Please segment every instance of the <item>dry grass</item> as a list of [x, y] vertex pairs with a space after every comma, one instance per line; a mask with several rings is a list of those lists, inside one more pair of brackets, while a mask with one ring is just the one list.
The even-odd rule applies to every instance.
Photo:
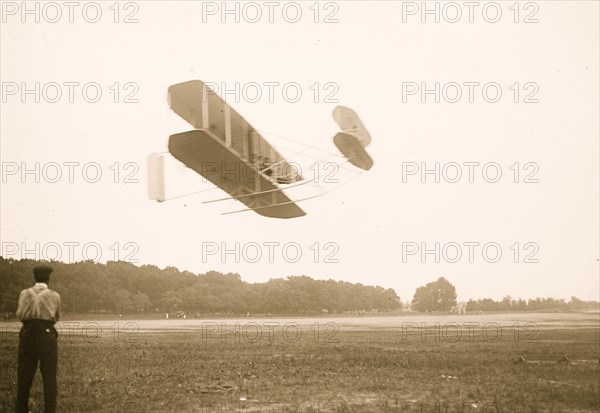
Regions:
[[[547, 329], [536, 334], [536, 342], [516, 341], [509, 330], [499, 341], [485, 340], [476, 334], [472, 341], [466, 337], [456, 342], [436, 341], [434, 335], [428, 334], [425, 342], [418, 336], [404, 337], [395, 329], [341, 330], [328, 342], [308, 331], [298, 341], [284, 340], [280, 330], [275, 330], [271, 341], [265, 336], [255, 342], [238, 338], [231, 332], [226, 336], [202, 336], [200, 331], [178, 332], [139, 333], [117, 338], [108, 334], [99, 338], [63, 335], [59, 345], [59, 411], [76, 412], [225, 412], [229, 411], [264, 412], [541, 412], [599, 411], [600, 402], [599, 377], [599, 333], [597, 329]], [[3, 333], [1, 342], [0, 383], [1, 412], [12, 411], [15, 395], [17, 334]], [[42, 412], [41, 380], [38, 372], [32, 391], [33, 412]], [[571, 363], [557, 362], [564, 355], [568, 355]], [[516, 362], [519, 355], [532, 362]]]

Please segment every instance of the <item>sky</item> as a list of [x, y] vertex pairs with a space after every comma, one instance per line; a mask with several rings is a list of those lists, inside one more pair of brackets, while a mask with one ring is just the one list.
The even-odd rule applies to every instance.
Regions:
[[[28, 3], [2, 2], [0, 79], [2, 84], [0, 119], [2, 186], [0, 205], [2, 257], [59, 259], [66, 262], [117, 259], [203, 273], [210, 270], [239, 273], [247, 282], [264, 282], [271, 278], [302, 275], [394, 288], [403, 301], [410, 300], [416, 288], [443, 276], [456, 286], [459, 301], [488, 297], [541, 297], [599, 299], [599, 3], [590, 1], [478, 2], [471, 8], [462, 2], [428, 2], [428, 14], [420, 2], [366, 1], [320, 2], [246, 2], [141, 1], [125, 2]], [[323, 194], [298, 204], [308, 215], [292, 220], [269, 219], [252, 212], [222, 215], [245, 207], [238, 202], [201, 203], [227, 196], [165, 153], [167, 196], [203, 192], [161, 203], [148, 199], [147, 156], [166, 152], [169, 135], [193, 129], [168, 108], [167, 90], [170, 85], [196, 79], [212, 83], [220, 94], [282, 154], [298, 164], [313, 183], [285, 191], [291, 199]], [[331, 138], [339, 131], [331, 113], [338, 104], [355, 109], [373, 138], [366, 150], [375, 161], [372, 170], [362, 173], [339, 156]]]

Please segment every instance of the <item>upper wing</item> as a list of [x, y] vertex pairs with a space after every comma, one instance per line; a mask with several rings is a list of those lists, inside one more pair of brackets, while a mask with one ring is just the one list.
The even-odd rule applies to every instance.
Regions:
[[238, 113], [227, 103], [220, 98], [207, 84], [199, 80], [194, 80], [170, 86], [168, 93], [168, 98], [171, 109], [197, 129], [207, 129], [229, 149], [239, 156], [243, 160], [255, 165], [269, 175], [279, 178], [287, 182], [295, 182], [303, 179], [298, 170], [294, 165], [288, 162]]

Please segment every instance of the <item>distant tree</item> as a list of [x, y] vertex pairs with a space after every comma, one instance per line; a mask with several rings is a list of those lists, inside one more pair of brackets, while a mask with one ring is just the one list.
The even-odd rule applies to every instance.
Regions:
[[481, 310], [479, 305], [478, 302], [472, 299], [469, 299], [466, 305], [466, 311], [470, 313], [471, 312], [476, 312]]
[[522, 299], [518, 299], [515, 303], [513, 307], [514, 310], [517, 311], [526, 311], [527, 309], [527, 303], [526, 301]]
[[500, 310], [505, 311], [511, 311], [513, 307], [514, 303], [514, 301], [510, 296], [509, 294], [502, 299], [500, 307]]
[[455, 287], [443, 277], [441, 277], [437, 280], [429, 283], [424, 286], [417, 288], [413, 298], [411, 308], [416, 311], [424, 312], [435, 311], [448, 311], [456, 306], [456, 299], [457, 297]]
[[131, 301], [133, 309], [137, 312], [140, 311], [144, 311], [150, 308], [151, 308], [152, 304], [149, 298], [146, 294], [142, 293], [137, 293], [131, 297]]
[[164, 306], [166, 311], [168, 312], [180, 310], [183, 308], [184, 302], [179, 294], [173, 291], [167, 291], [164, 296]]
[[17, 308], [17, 303], [20, 292], [25, 285], [25, 284], [20, 282], [19, 274], [13, 273], [7, 273], [5, 277], [0, 278], [0, 312], [15, 312]]
[[131, 294], [127, 291], [123, 289], [119, 289], [113, 293], [113, 305], [115, 312], [121, 314], [129, 312], [133, 307], [131, 299]]

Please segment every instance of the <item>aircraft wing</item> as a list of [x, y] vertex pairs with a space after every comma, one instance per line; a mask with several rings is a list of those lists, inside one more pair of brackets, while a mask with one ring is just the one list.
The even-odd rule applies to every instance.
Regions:
[[255, 165], [242, 158], [219, 138], [209, 130], [202, 129], [186, 132], [170, 136], [168, 147], [171, 154], [177, 159], [251, 209], [261, 215], [274, 218], [292, 218], [304, 216], [305, 212], [292, 201], [269, 179], [257, 170]]
[[195, 128], [208, 130], [228, 148], [236, 154], [243, 160], [256, 165], [262, 170], [267, 168], [271, 175], [283, 178], [289, 183], [298, 181], [303, 179], [298, 169], [281, 155], [237, 112], [205, 83], [199, 80], [194, 80], [169, 86], [168, 98], [171, 109]]

